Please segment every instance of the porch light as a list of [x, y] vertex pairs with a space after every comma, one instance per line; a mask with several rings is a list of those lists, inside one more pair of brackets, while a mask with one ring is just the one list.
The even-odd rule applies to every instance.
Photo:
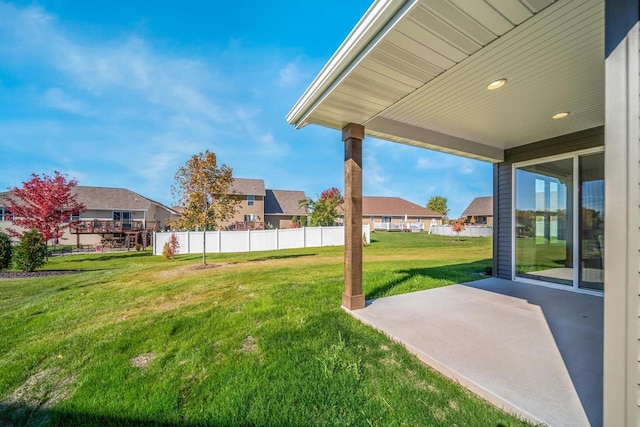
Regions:
[[507, 83], [507, 79], [506, 78], [502, 78], [491, 82], [487, 87], [488, 90], [493, 90], [498, 89], [505, 85]]
[[552, 117], [552, 119], [561, 119], [566, 117], [571, 113], [569, 112], [559, 112], [561, 113], [554, 114]]

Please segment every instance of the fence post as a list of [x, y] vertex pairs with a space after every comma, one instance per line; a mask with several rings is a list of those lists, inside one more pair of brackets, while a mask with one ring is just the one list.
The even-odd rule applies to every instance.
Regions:
[[186, 246], [187, 254], [191, 254], [190, 236], [190, 231], [187, 230], [186, 233]]
[[278, 250], [280, 249], [279, 242], [279, 229], [277, 228], [275, 229], [276, 235], [276, 250]]
[[323, 237], [323, 227], [321, 226], [319, 227], [320, 231], [320, 246], [322, 247], [324, 246]]
[[247, 238], [248, 252], [252, 251], [251, 250], [251, 242], [250, 229], [247, 229]]
[[307, 235], [306, 237], [307, 232], [306, 230], [307, 226], [303, 227], [303, 248], [306, 248], [307, 246]]

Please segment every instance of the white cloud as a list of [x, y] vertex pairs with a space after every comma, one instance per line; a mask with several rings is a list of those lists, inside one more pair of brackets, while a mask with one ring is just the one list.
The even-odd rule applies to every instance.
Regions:
[[44, 94], [44, 98], [46, 105], [52, 108], [62, 110], [80, 115], [88, 115], [89, 111], [83, 102], [70, 96], [58, 88], [49, 88]]
[[293, 63], [287, 63], [279, 72], [279, 84], [282, 86], [290, 86], [298, 83], [299, 79], [300, 81], [301, 74], [297, 64]]

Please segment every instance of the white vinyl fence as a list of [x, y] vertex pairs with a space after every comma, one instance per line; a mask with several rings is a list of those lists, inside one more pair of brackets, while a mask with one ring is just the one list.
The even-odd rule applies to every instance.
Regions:
[[377, 221], [374, 225], [374, 231], [406, 231], [417, 232], [424, 231], [425, 225], [423, 222], [411, 223], [408, 222], [404, 223], [379, 223]]
[[[459, 233], [459, 237], [491, 237], [493, 234], [493, 226], [465, 226], [465, 229]], [[432, 225], [429, 231], [430, 234], [440, 235], [447, 236], [456, 236], [456, 234], [449, 225]]]
[[[301, 228], [265, 230], [230, 231], [208, 231], [206, 237], [206, 253], [220, 253], [243, 252], [327, 246], [339, 246], [344, 245], [344, 227], [305, 227]], [[176, 234], [179, 244], [178, 254], [203, 253], [203, 232], [189, 231], [182, 232], [160, 232], [154, 233], [153, 251], [155, 255], [162, 255], [164, 244], [169, 241], [172, 234]], [[371, 242], [369, 225], [365, 225], [362, 230], [367, 243]]]

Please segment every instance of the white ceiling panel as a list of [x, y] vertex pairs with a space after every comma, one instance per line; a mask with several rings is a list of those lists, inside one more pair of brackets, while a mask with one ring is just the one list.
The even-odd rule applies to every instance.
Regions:
[[[350, 122], [364, 124], [368, 134], [392, 140], [499, 162], [497, 151], [602, 125], [604, 120], [604, 0], [406, 0], [405, 4], [373, 43], [334, 80], [330, 88], [315, 99], [300, 101], [294, 108], [296, 116], [287, 119], [298, 126], [313, 123], [340, 129]], [[508, 78], [508, 83], [498, 91], [487, 91], [487, 83], [499, 78]], [[553, 121], [550, 116], [561, 111], [571, 111], [569, 118]], [[450, 139], [437, 137], [446, 143], [428, 142], [428, 137], [448, 134]], [[473, 143], [479, 144], [477, 149], [459, 150]], [[402, 124], [409, 130], [400, 131]]]

